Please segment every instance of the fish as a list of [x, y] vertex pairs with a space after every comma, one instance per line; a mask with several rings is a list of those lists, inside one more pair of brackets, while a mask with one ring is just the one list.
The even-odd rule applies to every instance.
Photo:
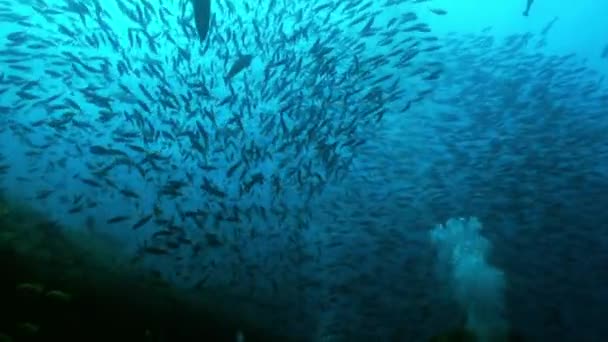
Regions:
[[147, 246], [142, 249], [142, 251], [145, 253], [155, 255], [166, 255], [170, 253], [166, 250], [166, 249], [158, 247], [151, 246]]
[[143, 226], [153, 218], [154, 214], [149, 214], [143, 217], [134, 224], [132, 225], [132, 229], [134, 230], [139, 228]]
[[119, 191], [121, 192], [120, 193], [126, 197], [131, 198], [138, 199], [140, 198], [138, 194], [135, 192], [131, 190], [127, 189], [123, 189]]
[[39, 295], [43, 293], [44, 287], [42, 284], [36, 283], [19, 283], [16, 288], [18, 292], [30, 294]]
[[234, 63], [226, 75], [225, 78], [226, 81], [229, 81], [235, 76], [243, 70], [248, 67], [249, 67], [253, 59], [253, 55], [247, 54], [241, 54], [238, 58]]
[[206, 40], [209, 31], [211, 15], [211, 0], [192, 0], [193, 14], [198, 35], [200, 41], [203, 42]]
[[130, 216], [122, 215], [118, 215], [120, 216], [115, 216], [111, 218], [106, 221], [107, 224], [112, 224], [122, 222], [127, 220], [130, 219]]
[[437, 15], [442, 16], [447, 14], [447, 11], [439, 8], [433, 8], [429, 9], [431, 12]]
[[52, 291], [48, 291], [45, 295], [47, 298], [56, 302], [61, 302], [66, 303], [71, 301], [73, 296], [63, 291], [57, 290], [50, 290]]
[[527, 3], [526, 8], [522, 14], [527, 17], [528, 15], [529, 17], [529, 12], [534, 1], [535, 0], [527, 0]]
[[205, 235], [204, 236], [207, 242], [208, 246], [213, 247], [219, 247], [223, 245], [222, 241], [221, 241], [217, 235], [218, 234], [210, 233], [205, 233]]

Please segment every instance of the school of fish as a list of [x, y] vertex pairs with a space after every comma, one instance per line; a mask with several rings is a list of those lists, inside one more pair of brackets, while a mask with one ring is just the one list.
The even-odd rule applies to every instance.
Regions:
[[[339, 0], [305, 1], [269, 0], [254, 2], [214, 1], [209, 28], [195, 26], [190, 0], [143, 1], [127, 0], [38, 0], [27, 2], [0, 0], [4, 44], [0, 49], [0, 136], [10, 140], [11, 151], [0, 149], [0, 171], [7, 190], [23, 189], [32, 201], [61, 209], [57, 217], [69, 217], [92, 230], [105, 230], [128, 236], [134, 247], [133, 263], [148, 265], [161, 278], [193, 291], [215, 291], [228, 308], [232, 306], [283, 334], [317, 341], [333, 334], [352, 340], [420, 339], [434, 333], [428, 323], [444, 319], [451, 311], [435, 312], [434, 272], [429, 268], [432, 252], [424, 250], [425, 230], [451, 216], [476, 214], [483, 218], [498, 218], [498, 213], [516, 209], [521, 222], [533, 220], [526, 203], [541, 203], [536, 210], [554, 211], [566, 182], [574, 182], [587, 192], [586, 209], [595, 215], [599, 210], [588, 181], [602, 176], [593, 163], [608, 156], [602, 134], [605, 124], [590, 125], [608, 109], [604, 76], [583, 65], [576, 55], [559, 56], [542, 53], [554, 20], [541, 32], [494, 39], [490, 27], [475, 36], [437, 37], [419, 13], [441, 17], [449, 14], [426, 0]], [[529, 190], [538, 184], [541, 171], [544, 190]], [[538, 263], [538, 269], [551, 269], [550, 263]], [[554, 193], [557, 199], [547, 202], [545, 194]]]

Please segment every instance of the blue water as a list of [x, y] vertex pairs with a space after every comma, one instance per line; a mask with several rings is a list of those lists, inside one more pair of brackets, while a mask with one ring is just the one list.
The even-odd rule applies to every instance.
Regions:
[[[236, 315], [245, 310], [259, 318], [259, 325], [308, 341], [422, 341], [453, 328], [466, 327], [485, 335], [484, 329], [513, 332], [530, 341], [604, 341], [608, 339], [608, 195], [608, 57], [604, 52], [608, 45], [608, 4], [592, 1], [534, 1], [528, 18], [521, 15], [526, 1], [323, 1], [213, 1], [210, 33], [203, 43], [197, 38], [188, 1], [30, 1], [0, 0], [0, 187], [12, 197], [45, 212], [69, 229], [84, 229], [101, 239], [109, 236], [144, 269], [152, 269], [189, 296], [216, 291], [230, 298]], [[253, 55], [252, 63], [229, 80], [224, 77], [243, 53]], [[467, 228], [456, 222], [478, 222]]]

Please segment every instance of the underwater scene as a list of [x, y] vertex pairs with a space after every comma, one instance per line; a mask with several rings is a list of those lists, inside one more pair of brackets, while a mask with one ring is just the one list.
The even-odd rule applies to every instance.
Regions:
[[417, 341], [608, 341], [608, 24], [608, 2], [593, 0], [316, 0], [0, 0], [0, 308], [0, 341], [301, 341], [306, 342]]

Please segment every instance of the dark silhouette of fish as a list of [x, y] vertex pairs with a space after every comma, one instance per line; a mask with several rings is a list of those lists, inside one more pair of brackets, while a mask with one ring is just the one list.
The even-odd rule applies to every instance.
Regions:
[[211, 0], [192, 0], [193, 10], [193, 14], [195, 21], [195, 25], [201, 42], [205, 41], [206, 38], [209, 31], [211, 12]]
[[527, 5], [525, 11], [523, 13], [524, 16], [528, 16], [529, 14], [530, 9], [534, 1], [535, 0], [527, 0]]
[[232, 79], [233, 77], [246, 68], [249, 67], [253, 58], [253, 55], [245, 54], [244, 55], [240, 55], [236, 62], [233, 64], [228, 73], [225, 77], [225, 80], [228, 81]]
[[447, 11], [439, 8], [431, 8], [430, 11], [435, 14], [438, 15], [442, 16], [447, 14]]

